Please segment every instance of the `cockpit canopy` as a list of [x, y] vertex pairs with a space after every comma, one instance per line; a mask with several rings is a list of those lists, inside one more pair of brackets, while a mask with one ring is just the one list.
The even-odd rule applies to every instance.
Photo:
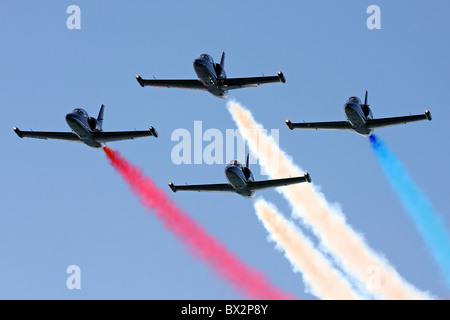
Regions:
[[239, 166], [242, 167], [242, 164], [237, 160], [232, 160], [228, 163], [231, 165]]
[[348, 100], [348, 102], [358, 103], [356, 104], [361, 105], [361, 101], [358, 97], [353, 96], [352, 98], [351, 96]]
[[73, 110], [73, 113], [76, 113], [82, 116], [87, 118], [88, 116], [87, 112], [83, 109], [79, 108], [77, 108]]
[[201, 54], [199, 58], [202, 59], [206, 60], [213, 64], [214, 64], [214, 60], [213, 59], [210, 55], [206, 54]]

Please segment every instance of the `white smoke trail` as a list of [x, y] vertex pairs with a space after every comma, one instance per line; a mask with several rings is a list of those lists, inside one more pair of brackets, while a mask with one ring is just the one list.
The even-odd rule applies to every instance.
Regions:
[[[335, 262], [356, 279], [369, 292], [382, 299], [427, 299], [432, 298], [427, 294], [422, 292], [415, 288], [401, 277], [388, 261], [371, 249], [366, 243], [361, 235], [356, 232], [346, 223], [344, 215], [340, 211], [329, 204], [322, 193], [312, 184], [303, 183], [287, 187], [281, 188], [281, 192], [291, 205], [295, 214], [299, 216], [303, 222], [310, 226], [312, 230], [318, 237], [324, 249], [333, 255]], [[282, 178], [302, 175], [303, 171], [299, 169], [271, 138], [261, 133], [263, 127], [255, 121], [249, 111], [233, 101], [228, 101], [227, 106], [241, 134], [248, 143], [251, 150], [259, 159], [261, 164], [272, 178]]]
[[310, 289], [311, 293], [319, 298], [329, 300], [348, 300], [363, 299], [353, 289], [347, 279], [337, 270], [331, 265], [329, 261], [321, 252], [314, 248], [314, 245], [296, 228], [294, 224], [284, 218], [273, 205], [268, 203], [263, 199], [258, 199], [254, 204], [258, 217], [270, 234], [271, 239], [282, 248], [287, 258], [294, 267], [294, 271], [298, 271], [302, 272], [306, 287]]

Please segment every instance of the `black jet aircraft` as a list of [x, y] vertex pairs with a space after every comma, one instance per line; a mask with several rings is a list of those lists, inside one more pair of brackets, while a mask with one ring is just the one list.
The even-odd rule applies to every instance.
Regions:
[[289, 120], [286, 120], [286, 124], [291, 130], [296, 129], [307, 129], [340, 130], [352, 130], [363, 136], [368, 136], [377, 128], [387, 127], [422, 120], [430, 120], [432, 119], [430, 111], [425, 110], [425, 114], [405, 116], [385, 118], [374, 119], [368, 104], [368, 94], [366, 90], [364, 103], [363, 105], [358, 97], [350, 97], [344, 106], [344, 111], [348, 121], [325, 122], [303, 123], [293, 123]]
[[220, 64], [215, 63], [212, 57], [207, 54], [201, 54], [193, 63], [194, 69], [199, 79], [187, 80], [170, 80], [142, 79], [139, 75], [135, 76], [137, 80], [142, 87], [147, 86], [201, 90], [207, 91], [216, 96], [222, 98], [226, 98], [228, 95], [227, 90], [250, 87], [255, 87], [264, 84], [280, 82], [285, 83], [285, 78], [282, 72], [278, 72], [277, 76], [250, 77], [248, 78], [227, 78], [224, 68], [225, 53], [223, 51]]
[[16, 134], [21, 138], [26, 137], [43, 139], [64, 140], [69, 141], [82, 142], [91, 147], [96, 148], [102, 148], [106, 142], [110, 142], [114, 141], [132, 139], [140, 137], [151, 136], [158, 137], [156, 130], [151, 126], [148, 131], [132, 131], [110, 132], [103, 132], [102, 128], [104, 108], [102, 104], [97, 119], [88, 115], [86, 111], [80, 108], [76, 108], [70, 113], [66, 115], [66, 119], [67, 123], [73, 132], [50, 132], [28, 131], [22, 131], [15, 127], [13, 128]]
[[181, 185], [177, 186], [170, 182], [169, 185], [173, 192], [182, 191], [214, 192], [229, 192], [236, 193], [247, 198], [253, 198], [255, 194], [255, 191], [265, 189], [278, 187], [305, 182], [312, 182], [309, 174], [305, 172], [304, 176], [298, 177], [271, 180], [255, 181], [252, 173], [249, 167], [249, 155], [247, 155], [247, 162], [245, 168], [236, 160], [234, 160], [226, 167], [225, 172], [226, 177], [229, 183], [221, 184], [191, 185]]

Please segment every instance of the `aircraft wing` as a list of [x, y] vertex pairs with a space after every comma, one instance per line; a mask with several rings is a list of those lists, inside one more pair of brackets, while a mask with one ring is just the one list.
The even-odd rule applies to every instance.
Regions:
[[290, 120], [286, 120], [286, 124], [291, 130], [296, 129], [306, 129], [327, 130], [352, 130], [352, 127], [350, 123], [346, 121], [326, 122], [303, 123], [291, 123], [291, 121]]
[[169, 185], [173, 192], [182, 191], [187, 191], [208, 192], [235, 192], [235, 189], [229, 184], [218, 184], [196, 185], [182, 185], [176, 186], [171, 182]]
[[134, 139], [137, 138], [151, 136], [158, 137], [158, 133], [156, 131], [153, 127], [150, 127], [149, 130], [143, 131], [131, 131], [109, 132], [94, 132], [92, 135], [94, 139], [100, 142], [110, 142], [114, 141]]
[[18, 129], [20, 128], [14, 127], [13, 129], [17, 135], [21, 138], [25, 137], [41, 139], [49, 140], [47, 139], [55, 140], [59, 140], [72, 141], [81, 142], [80, 138], [78, 136], [71, 132], [52, 132], [30, 131], [22, 131]]
[[254, 181], [248, 182], [248, 189], [252, 191], [255, 191], [270, 188], [280, 187], [298, 183], [307, 182], [311, 182], [310, 174], [306, 173], [305, 174], [305, 175], [301, 177], [288, 178], [280, 179], [268, 180], [258, 181]]
[[163, 87], [170, 88], [195, 89], [193, 90], [206, 90], [206, 89], [202, 82], [196, 79], [190, 80], [191, 79], [181, 80], [168, 80], [146, 79], [142, 79], [139, 75], [135, 77], [139, 83], [142, 87], [147, 86]]
[[280, 82], [285, 83], [285, 78], [282, 72], [278, 72], [277, 76], [252, 77], [244, 78], [231, 78], [219, 79], [219, 83], [224, 90], [229, 90], [241, 88], [252, 87], [256, 87], [260, 85]]
[[373, 119], [367, 120], [366, 124], [368, 128], [376, 128], [387, 127], [401, 124], [405, 124], [409, 122], [412, 122], [424, 120], [431, 120], [431, 114], [427, 109], [424, 114], [418, 115], [414, 115], [397, 117], [385, 118]]

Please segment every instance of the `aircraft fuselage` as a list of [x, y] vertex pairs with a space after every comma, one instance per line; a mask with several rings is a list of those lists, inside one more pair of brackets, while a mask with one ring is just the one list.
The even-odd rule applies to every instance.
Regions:
[[100, 148], [104, 147], [104, 144], [98, 141], [93, 138], [93, 132], [101, 132], [102, 129], [95, 118], [90, 118], [87, 114], [83, 109], [75, 109], [74, 111], [66, 115], [66, 121], [69, 126], [73, 132], [75, 134], [87, 145], [94, 148]]
[[367, 119], [372, 119], [373, 117], [372, 113], [369, 107], [362, 105], [360, 100], [356, 97], [350, 97], [347, 101], [344, 107], [344, 111], [347, 119], [350, 123], [354, 131], [361, 135], [366, 136], [372, 134], [373, 130], [374, 129], [368, 128], [367, 129], [366, 122]]
[[[204, 85], [207, 90], [212, 94], [218, 97], [223, 98], [227, 98], [228, 94], [227, 90], [223, 90], [219, 84], [219, 78], [226, 78], [225, 72], [219, 64], [215, 64], [211, 57], [207, 55], [201, 55], [199, 58], [195, 59], [193, 63], [194, 69], [199, 79]], [[216, 67], [220, 73], [217, 74]]]
[[[230, 184], [235, 189], [237, 194], [247, 198], [252, 198], [255, 196], [255, 192], [248, 189], [247, 181], [253, 181], [254, 179], [250, 169], [242, 167], [242, 165], [238, 164], [231, 164], [226, 167], [225, 172], [226, 177]], [[248, 170], [248, 179], [244, 173], [244, 169]]]

